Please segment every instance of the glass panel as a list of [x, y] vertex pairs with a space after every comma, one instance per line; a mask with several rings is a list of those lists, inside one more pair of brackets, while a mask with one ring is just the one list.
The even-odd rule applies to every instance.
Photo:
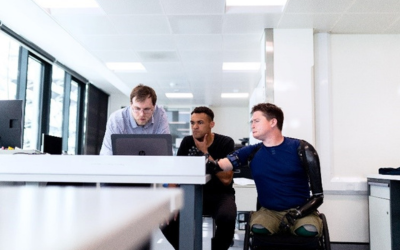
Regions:
[[52, 69], [52, 76], [51, 93], [50, 114], [49, 135], [57, 136], [62, 138], [62, 133], [63, 111], [64, 89], [65, 76], [65, 72], [58, 66], [54, 65]]
[[10, 38], [5, 34], [0, 31], [0, 99], [5, 100], [11, 100], [16, 99], [17, 87], [18, 66], [19, 44]]
[[78, 83], [74, 81], [71, 81], [70, 103], [69, 112], [69, 119], [68, 140], [68, 154], [76, 154], [76, 150], [77, 128], [77, 120], [78, 100], [78, 96], [79, 92]]
[[191, 114], [190, 116], [191, 109], [189, 108], [173, 108], [163, 107], [166, 111], [169, 123], [169, 126], [173, 142], [174, 149], [174, 153], [175, 155], [180, 145], [181, 140], [186, 136], [191, 134], [190, 127], [190, 120]]
[[23, 149], [37, 149], [38, 140], [39, 122], [39, 109], [40, 105], [39, 101], [41, 85], [42, 73], [42, 63], [35, 59], [29, 56], [28, 63], [27, 86], [26, 92], [25, 111], [24, 130]]

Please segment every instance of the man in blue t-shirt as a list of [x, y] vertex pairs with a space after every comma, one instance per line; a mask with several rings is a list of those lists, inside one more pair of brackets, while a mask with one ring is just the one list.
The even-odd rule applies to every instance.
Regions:
[[321, 235], [322, 223], [316, 211], [323, 201], [323, 193], [318, 155], [313, 146], [302, 140], [282, 136], [282, 129], [284, 117], [282, 110], [273, 104], [267, 103], [261, 103], [252, 108], [251, 126], [253, 137], [261, 141], [261, 143], [242, 148], [218, 161], [209, 161], [206, 168], [210, 171], [226, 171], [234, 169], [242, 165], [246, 165], [251, 157], [250, 167], [255, 183], [258, 195], [258, 200], [261, 208], [251, 216], [250, 226], [252, 231], [256, 233], [273, 234], [283, 231], [289, 231], [293, 234], [303, 236], [314, 236]]

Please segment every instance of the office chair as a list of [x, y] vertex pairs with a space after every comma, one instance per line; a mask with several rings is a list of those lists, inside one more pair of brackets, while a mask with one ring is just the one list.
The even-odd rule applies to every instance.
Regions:
[[288, 249], [305, 250], [331, 250], [329, 232], [326, 218], [323, 213], [319, 213], [319, 217], [321, 218], [323, 225], [323, 229], [321, 237], [306, 237], [296, 236], [289, 233], [282, 233], [271, 235], [253, 233], [250, 228], [250, 219], [253, 212], [250, 213], [245, 229], [244, 246], [243, 250], [268, 250], [284, 250]]

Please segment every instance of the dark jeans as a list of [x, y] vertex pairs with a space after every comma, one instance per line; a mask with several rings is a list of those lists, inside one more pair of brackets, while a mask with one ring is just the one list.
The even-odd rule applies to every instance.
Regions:
[[[215, 236], [212, 240], [212, 250], [223, 250], [229, 248], [233, 238], [234, 234], [237, 210], [235, 200], [234, 194], [218, 194], [210, 196], [206, 194], [203, 198], [203, 215], [210, 215], [215, 221], [217, 227], [216, 229]], [[172, 220], [163, 228], [161, 230], [166, 238], [176, 250], [180, 249], [179, 248], [179, 215], [176, 221]]]

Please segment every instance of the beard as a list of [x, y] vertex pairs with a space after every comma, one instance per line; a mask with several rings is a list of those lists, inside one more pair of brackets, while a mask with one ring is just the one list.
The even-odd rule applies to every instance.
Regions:
[[195, 139], [202, 142], [204, 139], [204, 134], [196, 133], [194, 133], [193, 136]]

